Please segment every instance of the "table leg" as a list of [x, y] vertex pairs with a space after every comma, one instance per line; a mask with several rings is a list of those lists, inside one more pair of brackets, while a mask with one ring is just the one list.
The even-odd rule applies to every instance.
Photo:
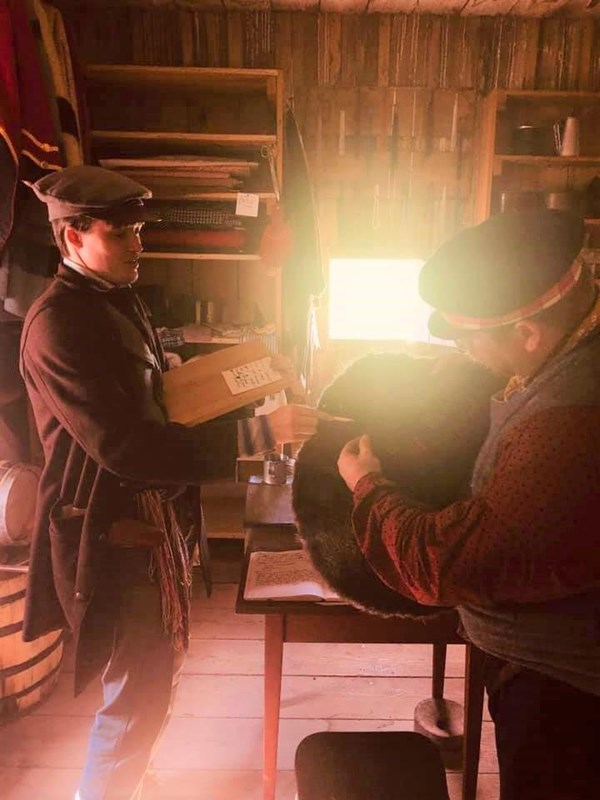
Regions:
[[485, 654], [473, 645], [467, 643], [466, 650], [465, 672], [463, 766], [462, 800], [475, 800], [477, 788], [484, 694], [484, 676]]
[[432, 679], [432, 699], [443, 699], [446, 657], [447, 648], [446, 644], [434, 643], [433, 648]]
[[274, 800], [275, 795], [280, 707], [284, 634], [285, 626], [285, 614], [267, 614], [265, 618], [264, 669], [264, 723], [263, 746], [263, 800]]

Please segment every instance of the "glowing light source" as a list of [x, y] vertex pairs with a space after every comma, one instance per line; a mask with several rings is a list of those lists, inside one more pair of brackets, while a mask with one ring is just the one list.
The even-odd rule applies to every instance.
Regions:
[[401, 340], [427, 342], [436, 341], [428, 334], [427, 323], [432, 308], [422, 301], [418, 292], [418, 273], [424, 261], [417, 259], [361, 259], [333, 258], [329, 263], [329, 337], [333, 339], [377, 340]]

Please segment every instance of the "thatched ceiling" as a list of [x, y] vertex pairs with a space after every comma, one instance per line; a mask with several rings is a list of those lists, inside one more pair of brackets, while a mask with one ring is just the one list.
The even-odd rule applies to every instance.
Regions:
[[[219, 10], [232, 11], [278, 10], [335, 13], [403, 13], [453, 14], [465, 16], [477, 16], [513, 15], [531, 17], [544, 17], [560, 14], [567, 14], [571, 16], [600, 16], [600, 0], [119, 0], [119, 5], [135, 5], [149, 7], [163, 7], [167, 6], [212, 11]], [[63, 5], [110, 5], [112, 0], [62, 0]]]

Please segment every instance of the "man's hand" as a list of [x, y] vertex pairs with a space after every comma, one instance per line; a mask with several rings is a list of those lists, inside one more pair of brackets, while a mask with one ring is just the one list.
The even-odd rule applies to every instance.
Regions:
[[267, 416], [270, 428], [277, 444], [281, 444], [306, 441], [316, 433], [318, 420], [332, 420], [331, 416], [321, 411], [307, 406], [290, 404], [281, 406]]
[[179, 367], [183, 364], [183, 360], [179, 354], [172, 352], [166, 351], [165, 356], [169, 369], [173, 369]]
[[280, 373], [283, 378], [291, 382], [290, 391], [294, 398], [303, 398], [305, 395], [305, 388], [296, 375], [295, 369], [291, 360], [281, 354], [275, 354], [271, 356], [270, 366], [276, 371]]
[[346, 483], [350, 491], [354, 491], [355, 486], [362, 477], [369, 473], [381, 473], [381, 464], [378, 458], [373, 453], [370, 439], [368, 435], [363, 435], [360, 437], [352, 440], [345, 445], [340, 454], [337, 464], [340, 474]]

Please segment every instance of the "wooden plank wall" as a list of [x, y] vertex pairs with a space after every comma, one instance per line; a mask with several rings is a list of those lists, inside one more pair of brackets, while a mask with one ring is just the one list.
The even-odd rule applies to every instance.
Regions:
[[445, 238], [470, 221], [476, 166], [472, 153], [481, 95], [493, 88], [600, 89], [600, 24], [590, 19], [438, 16], [428, 15], [349, 15], [267, 11], [216, 13], [171, 8], [113, 7], [101, 9], [95, 4], [63, 2], [63, 12], [80, 44], [82, 59], [88, 62], [247, 67], [276, 67], [285, 70], [287, 92], [304, 138], [320, 209], [326, 253], [341, 254], [363, 252], [426, 255]]
[[[381, 14], [354, 15], [277, 11], [213, 13], [181, 8], [126, 6], [82, 0], [61, 0], [63, 11], [81, 45], [81, 57], [88, 62], [245, 67], [277, 67], [285, 71], [287, 94], [304, 138], [318, 205], [325, 264], [329, 255], [384, 255], [426, 257], [446, 238], [473, 219], [474, 184], [477, 179], [474, 142], [483, 94], [496, 87], [580, 90], [600, 90], [600, 23], [589, 19], [445, 16]], [[325, 348], [315, 354], [309, 380], [310, 398], [318, 398], [321, 389], [353, 359], [370, 351], [383, 349], [430, 353], [431, 346], [406, 343], [327, 342], [327, 299], [324, 295], [317, 321]], [[176, 278], [181, 283], [198, 270], [179, 270]], [[202, 269], [202, 287], [206, 288], [206, 266]], [[201, 286], [194, 278], [192, 290]]]

